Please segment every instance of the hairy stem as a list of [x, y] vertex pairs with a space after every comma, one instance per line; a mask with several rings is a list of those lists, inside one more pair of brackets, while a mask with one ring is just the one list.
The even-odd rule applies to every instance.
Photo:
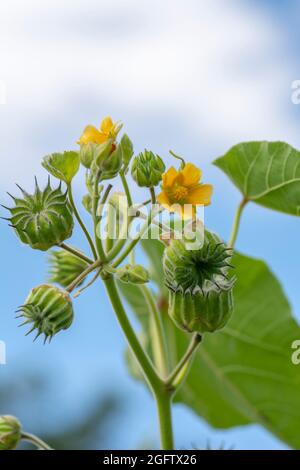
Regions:
[[167, 377], [168, 371], [168, 367], [166, 339], [160, 314], [157, 307], [156, 302], [152, 293], [150, 289], [145, 285], [140, 285], [139, 287], [143, 294], [148, 306], [149, 310], [151, 314], [151, 318], [153, 326], [153, 343], [153, 355], [155, 359], [155, 363], [159, 372], [160, 372], [163, 378]]
[[161, 448], [163, 450], [174, 450], [173, 434], [172, 417], [172, 412], [171, 408], [172, 404], [172, 395], [166, 391], [163, 393], [161, 393], [155, 396], [156, 400], [157, 410], [160, 430]]
[[130, 347], [134, 354], [153, 393], [159, 393], [161, 386], [161, 381], [154, 368], [148, 356], [142, 347], [129, 321], [122, 303], [114, 280], [112, 276], [110, 276], [103, 280], [110, 300], [120, 325], [123, 332], [128, 342]]
[[103, 264], [102, 260], [98, 259], [92, 264], [88, 267], [71, 283], [67, 286], [65, 290], [71, 293], [79, 283], [85, 279], [85, 277], [97, 268]]
[[246, 198], [244, 198], [239, 205], [236, 212], [233, 225], [232, 231], [229, 243], [228, 242], [228, 247], [233, 248], [237, 237], [240, 223], [241, 216], [244, 208], [248, 201]]
[[199, 333], [195, 333], [192, 338], [187, 350], [181, 359], [168, 378], [166, 384], [172, 387], [177, 388], [182, 382], [186, 376], [190, 364], [195, 352], [198, 347], [200, 343], [202, 338]]
[[53, 450], [50, 446], [41, 439], [34, 435], [26, 432], [22, 432], [21, 437], [21, 439], [25, 440], [31, 443], [37, 447], [38, 449], [45, 450]]
[[66, 251], [67, 251], [77, 257], [85, 261], [89, 264], [93, 264], [94, 261], [76, 249], [64, 243], [62, 243], [58, 245], [58, 246]]
[[123, 171], [121, 171], [120, 174], [120, 176], [123, 186], [126, 196], [129, 209], [132, 205], [132, 199], [131, 195], [127, 181], [126, 177]]
[[72, 188], [71, 184], [68, 184], [68, 192], [69, 200], [75, 216], [87, 240], [90, 246], [92, 252], [95, 259], [97, 258], [97, 253], [92, 239], [77, 209], [73, 196]]

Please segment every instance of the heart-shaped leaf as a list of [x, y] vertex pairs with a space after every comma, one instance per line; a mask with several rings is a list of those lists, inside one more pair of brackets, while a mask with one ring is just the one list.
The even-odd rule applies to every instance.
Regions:
[[[205, 335], [197, 353], [188, 377], [176, 396], [176, 401], [184, 403], [218, 429], [251, 423], [259, 423], [292, 447], [300, 448], [299, 424], [300, 416], [300, 369], [291, 360], [293, 340], [300, 339], [300, 328], [292, 316], [289, 304], [278, 281], [263, 261], [237, 254], [232, 261], [236, 268], [237, 282], [234, 289], [235, 309], [231, 319], [226, 327], [218, 332]], [[167, 314], [167, 300], [164, 293], [163, 278], [157, 264], [162, 259], [163, 245], [156, 240], [144, 240], [143, 246], [154, 261], [156, 273], [160, 272], [160, 276], [155, 276], [156, 283], [159, 279], [157, 298], [165, 328], [170, 354], [170, 358], [173, 365], [179, 360], [188, 345], [189, 337], [173, 325]], [[131, 286], [130, 293], [123, 289], [123, 293], [142, 324], [144, 335], [149, 335], [149, 317], [137, 286]]]
[[232, 147], [225, 155], [215, 160], [214, 164], [223, 170], [240, 190], [246, 200], [251, 200], [263, 206], [285, 213], [300, 216], [300, 152], [288, 144], [281, 142], [264, 142], [251, 142], [241, 143]]

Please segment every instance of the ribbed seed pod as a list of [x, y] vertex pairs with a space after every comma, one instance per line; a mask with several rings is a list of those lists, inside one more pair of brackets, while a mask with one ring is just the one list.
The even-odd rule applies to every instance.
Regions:
[[0, 450], [14, 450], [20, 441], [21, 439], [21, 425], [18, 419], [13, 416], [7, 415], [2, 415], [0, 418]]
[[[60, 284], [62, 287], [66, 287], [70, 284], [88, 267], [88, 263], [80, 258], [70, 253], [63, 250], [57, 251], [51, 251], [49, 258], [50, 269], [49, 271], [50, 277], [49, 281], [51, 282]], [[81, 285], [83, 281], [77, 285], [77, 287]]]
[[231, 252], [216, 234], [205, 230], [203, 246], [196, 250], [187, 250], [185, 240], [172, 240], [164, 252], [163, 265], [166, 282], [169, 292], [169, 314], [177, 326], [188, 332], [212, 332], [223, 327], [227, 322], [233, 310], [233, 300], [232, 289], [235, 279], [228, 277], [228, 270], [232, 267], [229, 263]]
[[193, 295], [189, 293], [183, 294], [180, 292], [169, 292], [169, 315], [178, 327], [188, 332], [197, 332], [201, 333], [208, 332], [212, 332], [225, 326], [231, 315], [233, 308], [233, 300], [232, 289], [224, 290], [218, 290], [214, 285], [206, 290], [205, 294], [199, 292]]
[[74, 224], [71, 209], [68, 203], [67, 194], [61, 191], [61, 184], [57, 189], [53, 190], [50, 185], [49, 179], [45, 189], [41, 191], [36, 181], [35, 193], [31, 195], [19, 187], [22, 192], [23, 198], [16, 198], [12, 196], [15, 203], [15, 207], [9, 209], [11, 214], [10, 221], [18, 236], [22, 242], [31, 246], [32, 248], [44, 251], [55, 245], [59, 244], [71, 236]]
[[152, 152], [147, 150], [143, 151], [145, 152], [139, 154], [134, 158], [131, 169], [131, 173], [133, 178], [140, 187], [153, 187], [158, 185], [162, 179], [162, 175], [165, 171], [165, 167], [164, 163], [160, 157]]
[[32, 324], [30, 329], [26, 335], [30, 334], [32, 331], [37, 330], [36, 338], [42, 334], [45, 336], [45, 342], [49, 337], [49, 343], [53, 336], [61, 330], [69, 328], [73, 320], [73, 312], [72, 301], [67, 291], [48, 284], [44, 284], [32, 289], [26, 300], [24, 305], [20, 306], [18, 311], [20, 313], [17, 318], [24, 318], [22, 325], [28, 324]]
[[178, 240], [171, 240], [170, 245], [165, 249], [163, 261], [164, 272], [167, 286], [174, 291], [179, 291], [183, 293], [196, 293], [203, 290], [205, 282], [209, 281], [217, 287], [225, 286], [228, 281], [227, 275], [228, 269], [231, 266], [229, 262], [232, 254], [231, 252], [216, 234], [205, 230], [203, 244], [201, 248], [188, 250], [186, 241], [184, 239]]

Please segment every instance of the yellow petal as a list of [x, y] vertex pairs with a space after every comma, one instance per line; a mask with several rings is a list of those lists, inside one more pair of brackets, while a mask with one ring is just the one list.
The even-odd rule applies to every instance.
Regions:
[[213, 186], [209, 184], [201, 184], [190, 190], [188, 195], [186, 199], [186, 203], [193, 204], [197, 205], [195, 204], [209, 205], [211, 201], [211, 197], [213, 192]]
[[178, 173], [174, 167], [172, 165], [162, 176], [162, 180], [163, 188], [168, 188], [172, 187], [178, 175]]
[[189, 187], [199, 183], [202, 174], [201, 170], [191, 163], [187, 163], [182, 171], [180, 172], [182, 176], [182, 181], [181, 181], [184, 186]]
[[157, 202], [167, 209], [170, 210], [171, 208], [171, 204], [168, 196], [166, 192], [164, 191], [162, 191], [157, 197]]
[[78, 142], [80, 145], [85, 144], [92, 143], [96, 143], [100, 144], [106, 141], [108, 137], [104, 134], [98, 131], [95, 126], [89, 125], [84, 129], [84, 130]]
[[114, 125], [112, 120], [110, 116], [108, 116], [104, 118], [101, 123], [100, 128], [103, 133], [108, 134], [111, 132], [109, 131], [113, 131]]

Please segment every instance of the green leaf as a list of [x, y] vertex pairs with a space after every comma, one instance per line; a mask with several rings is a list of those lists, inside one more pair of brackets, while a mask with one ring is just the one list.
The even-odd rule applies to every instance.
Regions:
[[127, 134], [124, 134], [121, 139], [119, 144], [121, 148], [122, 154], [122, 158], [124, 169], [126, 170], [132, 157], [134, 152], [133, 149], [133, 145]]
[[42, 165], [50, 174], [59, 179], [63, 181], [67, 184], [69, 184], [78, 171], [80, 164], [80, 160], [79, 153], [75, 151], [66, 151], [63, 153], [55, 153], [48, 155], [43, 158]]
[[[185, 404], [215, 427], [224, 428], [252, 423], [259, 423], [290, 446], [296, 448], [300, 447], [299, 421], [300, 417], [300, 379], [299, 368], [292, 364], [291, 357], [292, 352], [291, 345], [295, 339], [300, 339], [300, 328], [292, 316], [289, 304], [278, 281], [264, 262], [238, 254], [234, 256], [233, 263], [236, 268], [237, 282], [235, 288], [235, 310], [231, 319], [226, 327], [218, 332], [204, 335], [187, 379], [177, 394], [176, 401]], [[167, 314], [167, 301], [164, 295], [163, 278], [161, 274], [155, 277], [159, 282], [158, 304], [161, 308], [162, 317], [165, 327], [171, 359], [173, 365], [179, 360], [188, 345], [189, 337], [173, 325]], [[125, 288], [123, 292], [141, 322], [145, 335], [149, 331], [148, 318], [137, 287], [132, 285], [130, 296]], [[147, 249], [153, 267], [153, 260], [156, 267], [161, 260], [162, 246], [158, 242], [149, 240]], [[161, 268], [157, 267], [157, 274], [161, 272]], [[152, 250], [148, 248], [153, 243]]]
[[214, 164], [223, 170], [240, 190], [246, 199], [253, 201], [263, 206], [285, 213], [300, 216], [300, 152], [284, 142], [249, 142], [238, 144], [233, 147], [223, 156], [215, 160]]

